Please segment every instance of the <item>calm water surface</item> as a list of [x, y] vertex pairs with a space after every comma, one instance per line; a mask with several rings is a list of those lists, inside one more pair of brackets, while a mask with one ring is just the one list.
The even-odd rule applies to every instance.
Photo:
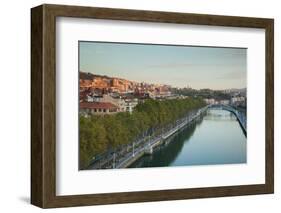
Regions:
[[155, 148], [154, 153], [151, 155], [144, 156], [135, 162], [131, 167], [137, 168], [144, 167], [180, 166], [193, 165], [231, 164], [246, 163], [246, 138], [235, 116], [231, 113], [227, 111], [219, 109], [209, 109], [204, 116], [191, 124], [184, 129], [167, 140], [165, 144]]

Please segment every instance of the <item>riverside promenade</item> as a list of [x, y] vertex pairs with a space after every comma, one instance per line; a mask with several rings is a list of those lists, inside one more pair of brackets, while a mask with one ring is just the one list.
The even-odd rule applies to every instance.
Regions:
[[125, 168], [129, 166], [141, 157], [146, 154], [152, 154], [154, 147], [160, 145], [168, 138], [174, 134], [182, 129], [204, 113], [208, 108], [210, 106], [206, 106], [193, 112], [180, 119], [178, 119], [173, 126], [167, 129], [154, 137], [148, 136], [129, 145], [126, 149], [123, 149], [118, 152], [114, 152], [104, 158], [92, 163], [89, 167], [89, 169], [96, 169], [119, 168]]

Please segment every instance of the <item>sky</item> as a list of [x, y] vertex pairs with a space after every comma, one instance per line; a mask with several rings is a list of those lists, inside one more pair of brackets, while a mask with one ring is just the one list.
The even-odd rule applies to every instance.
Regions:
[[247, 56], [247, 49], [243, 48], [225, 48], [211, 47], [189, 46], [162, 45], [140, 44], [117, 43], [99, 42], [91, 42], [79, 41], [79, 71], [86, 72], [113, 77], [123, 78], [131, 81], [153, 83], [170, 85], [174, 87], [191, 87], [195, 89], [204, 89], [202, 88], [217, 89], [246, 88]]

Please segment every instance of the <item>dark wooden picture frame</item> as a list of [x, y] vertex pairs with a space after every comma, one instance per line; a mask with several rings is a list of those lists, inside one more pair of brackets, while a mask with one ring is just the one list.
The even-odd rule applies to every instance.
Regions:
[[[231, 196], [274, 193], [274, 20], [272, 19], [241, 17], [193, 14], [149, 11], [118, 9], [85, 7], [56, 5], [42, 5], [31, 9], [31, 110], [32, 114], [31, 121], [31, 203], [37, 206], [45, 208], [90, 205], [123, 203], [156, 201], [226, 196]], [[129, 192], [79, 195], [59, 196], [56, 195], [56, 39], [56, 17], [64, 17], [87, 18], [150, 22], [222, 26], [237, 27], [258, 28], [265, 29], [266, 59], [266, 117], [265, 121], [266, 127], [266, 135], [265, 139], [266, 143], [265, 154], [266, 158], [265, 177], [265, 184], [233, 186], [210, 187], [204, 188], [178, 189], [151, 191]]]

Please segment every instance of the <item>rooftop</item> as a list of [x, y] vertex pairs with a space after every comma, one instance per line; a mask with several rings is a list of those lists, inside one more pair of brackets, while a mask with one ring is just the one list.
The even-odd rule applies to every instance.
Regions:
[[81, 102], [80, 105], [80, 109], [117, 109], [118, 107], [111, 103], [107, 102]]

